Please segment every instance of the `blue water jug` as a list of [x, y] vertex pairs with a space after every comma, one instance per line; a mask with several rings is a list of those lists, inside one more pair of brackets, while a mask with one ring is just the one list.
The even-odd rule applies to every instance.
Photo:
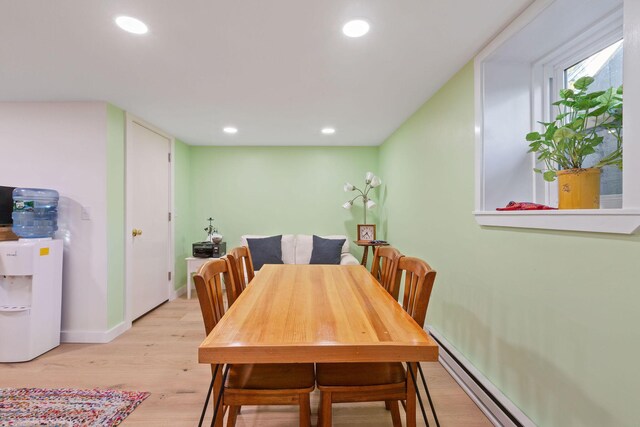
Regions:
[[57, 229], [57, 210], [59, 195], [57, 191], [49, 189], [25, 188], [15, 188], [12, 193], [13, 201], [13, 209], [12, 216], [13, 224], [12, 228], [14, 233], [18, 236], [24, 238], [39, 238], [52, 237]]

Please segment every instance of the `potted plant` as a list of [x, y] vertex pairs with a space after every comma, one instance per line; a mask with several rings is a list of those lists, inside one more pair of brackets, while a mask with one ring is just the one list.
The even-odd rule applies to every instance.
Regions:
[[[563, 89], [559, 92], [560, 100], [553, 103], [560, 110], [552, 122], [540, 122], [544, 128], [544, 132], [532, 132], [526, 135], [526, 139], [529, 143], [529, 152], [537, 153], [539, 161], [544, 162], [546, 169], [534, 169], [537, 173], [542, 173], [545, 180], [551, 182], [558, 178], [559, 209], [599, 209], [600, 197], [600, 168], [609, 165], [615, 165], [622, 168], [622, 125], [623, 91], [622, 86], [601, 91], [588, 92], [588, 88], [595, 80], [589, 76], [578, 79], [574, 84], [575, 89]], [[616, 148], [592, 167], [583, 169], [583, 162], [587, 156], [596, 152], [596, 148], [604, 141], [603, 131], [611, 134], [616, 139]]]

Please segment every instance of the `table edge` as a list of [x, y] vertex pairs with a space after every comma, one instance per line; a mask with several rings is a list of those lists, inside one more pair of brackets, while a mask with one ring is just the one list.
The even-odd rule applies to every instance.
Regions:
[[430, 343], [408, 344], [378, 345], [374, 347], [357, 345], [314, 345], [310, 344], [284, 345], [258, 345], [235, 347], [198, 347], [198, 359], [199, 363], [310, 363], [351, 362], [433, 362], [438, 361], [439, 353], [439, 347], [435, 342]]

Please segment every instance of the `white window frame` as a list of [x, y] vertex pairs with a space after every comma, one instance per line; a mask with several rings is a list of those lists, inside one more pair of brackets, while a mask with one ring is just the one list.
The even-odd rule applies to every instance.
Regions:
[[[491, 42], [475, 59], [476, 131], [476, 201], [474, 215], [479, 225], [492, 226], [631, 234], [640, 229], [640, 163], [640, 140], [634, 140], [633, 136], [640, 133], [640, 124], [634, 124], [632, 120], [625, 120], [625, 136], [622, 208], [616, 209], [532, 211], [510, 211], [496, 212], [492, 206], [484, 206], [485, 195], [484, 146], [484, 121], [483, 116], [484, 84], [484, 64], [501, 45], [516, 35], [532, 22], [555, 0], [537, 0]], [[621, 9], [604, 17], [597, 24], [546, 56], [531, 64], [531, 119], [534, 124], [542, 118], [548, 122], [552, 94], [557, 93], [557, 88], [550, 86], [550, 77], [558, 83], [558, 73], [621, 38], [625, 39], [624, 71], [625, 99], [625, 117], [634, 117], [634, 112], [640, 112], [640, 83], [631, 70], [640, 64], [640, 42], [629, 36], [632, 31], [640, 29], [640, 8], [625, 0], [625, 17]], [[537, 173], [531, 191], [531, 201], [548, 204], [553, 203], [556, 183], [546, 183]], [[535, 156], [531, 153], [531, 169], [536, 166]], [[524, 135], [517, 135], [515, 139], [524, 139]]]
[[[605, 48], [623, 39], [623, 21], [622, 10], [607, 17], [568, 44], [560, 48], [542, 60], [534, 64], [534, 78], [541, 73], [543, 78], [532, 81], [533, 86], [542, 86], [542, 91], [534, 91], [534, 95], [540, 93], [544, 94], [541, 101], [542, 111], [534, 110], [532, 116], [532, 128], [536, 128], [538, 121], [550, 122], [555, 114], [555, 107], [550, 108], [551, 104], [559, 100], [559, 91], [564, 88], [564, 71], [574, 65]], [[544, 182], [545, 199], [539, 202], [552, 206], [558, 206], [558, 192], [556, 182]], [[622, 207], [622, 193], [617, 195], [601, 196], [601, 208], [618, 209]], [[543, 168], [543, 164], [537, 162], [536, 167]]]

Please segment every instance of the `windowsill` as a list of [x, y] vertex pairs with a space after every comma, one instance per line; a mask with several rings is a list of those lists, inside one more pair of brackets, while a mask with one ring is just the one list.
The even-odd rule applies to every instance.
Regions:
[[556, 230], [625, 234], [634, 234], [640, 227], [640, 210], [624, 209], [602, 209], [592, 210], [557, 210], [523, 211], [473, 211], [477, 223], [484, 226], [526, 228]]

